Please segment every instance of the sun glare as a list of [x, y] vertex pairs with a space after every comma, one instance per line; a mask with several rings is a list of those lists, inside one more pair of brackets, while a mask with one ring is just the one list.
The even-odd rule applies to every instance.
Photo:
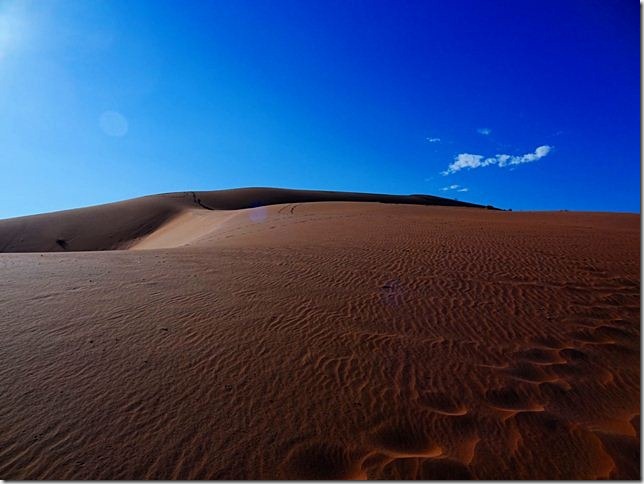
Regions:
[[27, 26], [25, 19], [24, 10], [17, 2], [8, 2], [6, 3], [0, 3], [0, 59], [6, 58], [9, 55], [19, 46], [24, 39]]

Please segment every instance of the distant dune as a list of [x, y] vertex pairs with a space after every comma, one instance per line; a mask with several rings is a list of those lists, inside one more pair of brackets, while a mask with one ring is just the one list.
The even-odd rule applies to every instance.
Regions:
[[395, 196], [259, 188], [157, 195], [106, 205], [0, 221], [0, 390], [0, 479], [348, 479], [352, 478], [491, 479], [640, 479], [640, 216], [635, 214], [501, 211], [426, 195]]
[[139, 240], [151, 234], [167, 223], [180, 216], [205, 210], [229, 211], [288, 203], [323, 202], [372, 202], [423, 205], [475, 207], [479, 205], [426, 195], [412, 195], [406, 196], [326, 191], [313, 191], [267, 188], [245, 188], [217, 191], [172, 193], [150, 196], [114, 203], [39, 215], [0, 220], [0, 252], [36, 252], [112, 250], [129, 248]]

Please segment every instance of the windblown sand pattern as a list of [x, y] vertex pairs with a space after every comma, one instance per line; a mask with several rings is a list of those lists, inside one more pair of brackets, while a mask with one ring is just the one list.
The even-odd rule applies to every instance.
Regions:
[[258, 191], [261, 207], [245, 192], [172, 194], [73, 211], [0, 221], [0, 251], [0, 266], [0, 392], [0, 477], [7, 479], [235, 479], [297, 478], [550, 479], [640, 478], [640, 336], [639, 215], [597, 213], [514, 213], [463, 207], [423, 206], [441, 199], [414, 204], [311, 199], [310, 192]]

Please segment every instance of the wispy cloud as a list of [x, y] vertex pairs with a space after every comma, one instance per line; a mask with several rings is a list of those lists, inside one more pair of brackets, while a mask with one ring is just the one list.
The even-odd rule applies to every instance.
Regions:
[[451, 191], [455, 190], [459, 192], [465, 192], [469, 191], [469, 189], [465, 187], [461, 187], [461, 186], [457, 184], [454, 184], [447, 186], [440, 189], [442, 191]]
[[457, 155], [454, 160], [442, 174], [447, 175], [457, 172], [463, 169], [471, 169], [493, 165], [503, 167], [532, 162], [536, 161], [548, 155], [553, 147], [547, 145], [543, 145], [536, 148], [534, 152], [518, 156], [514, 156], [505, 154], [498, 154], [493, 157], [485, 157], [482, 155], [463, 153]]
[[441, 188], [442, 191], [454, 190], [459, 188], [460, 185], [456, 184], [455, 184]]
[[441, 138], [435, 137], [427, 137], [426, 140], [430, 143], [437, 143], [441, 142]]
[[492, 132], [492, 130], [488, 128], [478, 128], [477, 131], [480, 134], [486, 136], [490, 135]]

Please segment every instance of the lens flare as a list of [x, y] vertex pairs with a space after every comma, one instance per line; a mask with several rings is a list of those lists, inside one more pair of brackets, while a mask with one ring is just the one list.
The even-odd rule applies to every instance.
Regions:
[[116, 137], [121, 137], [127, 134], [128, 128], [128, 123], [126, 118], [121, 114], [115, 111], [107, 111], [102, 113], [99, 119], [99, 124], [102, 130], [106, 135]]

